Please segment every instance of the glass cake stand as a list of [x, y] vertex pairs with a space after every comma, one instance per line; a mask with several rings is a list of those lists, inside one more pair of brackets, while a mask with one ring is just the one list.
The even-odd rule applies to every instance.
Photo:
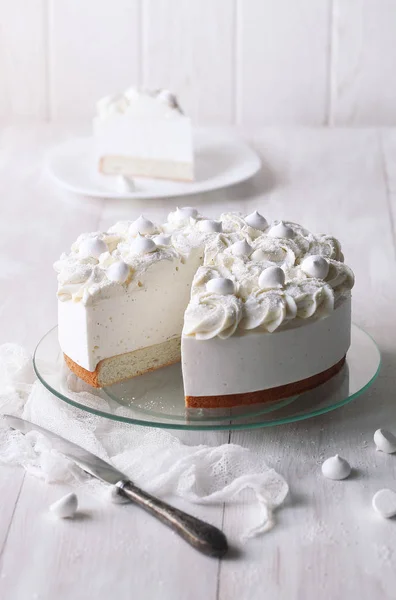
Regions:
[[185, 409], [180, 364], [166, 367], [130, 380], [101, 389], [94, 388], [77, 378], [66, 366], [58, 341], [58, 327], [51, 329], [38, 344], [33, 357], [34, 369], [41, 383], [58, 398], [80, 409], [109, 419], [138, 425], [174, 429], [197, 430], [223, 430], [256, 428], [284, 424], [309, 418], [337, 409], [358, 397], [373, 383], [380, 369], [380, 352], [374, 340], [364, 331], [352, 324], [352, 339], [345, 366], [334, 378], [311, 391], [278, 402], [228, 409]]

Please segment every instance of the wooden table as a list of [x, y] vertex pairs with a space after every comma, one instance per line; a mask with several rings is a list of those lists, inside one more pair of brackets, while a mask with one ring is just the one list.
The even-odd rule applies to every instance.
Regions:
[[[179, 434], [186, 443], [220, 444], [229, 441], [249, 447], [285, 476], [290, 486], [290, 497], [277, 515], [277, 525], [272, 531], [242, 545], [238, 536], [257, 510], [243, 504], [229, 507], [182, 506], [222, 527], [238, 550], [223, 562], [201, 556], [156, 521], [134, 507], [103, 506], [87, 495], [80, 499], [86, 518], [54, 525], [47, 513], [49, 504], [62, 494], [61, 486], [49, 485], [14, 468], [0, 467], [0, 598], [7, 600], [105, 600], [112, 598], [119, 600], [226, 600], [285, 599], [289, 600], [396, 599], [396, 520], [381, 520], [370, 507], [373, 494], [382, 487], [396, 487], [396, 456], [375, 452], [372, 440], [375, 429], [381, 426], [396, 430], [395, 358], [396, 354], [396, 266], [395, 221], [396, 199], [396, 130], [268, 129], [243, 133], [264, 159], [263, 171], [252, 180], [230, 189], [185, 200], [210, 217], [224, 210], [240, 210], [248, 213], [257, 209], [268, 218], [285, 218], [300, 222], [312, 230], [332, 233], [342, 241], [346, 259], [355, 272], [354, 320], [374, 336], [383, 351], [383, 369], [373, 388], [351, 404], [327, 415], [291, 425], [252, 431]], [[104, 229], [119, 218], [134, 218], [143, 212], [151, 218], [164, 218], [176, 202], [169, 200], [135, 201], [97, 201], [76, 197], [55, 187], [42, 168], [49, 146], [83, 131], [78, 126], [20, 125], [0, 129], [0, 342], [15, 341], [32, 349], [43, 333], [56, 323], [55, 275], [51, 264], [82, 231]], [[339, 451], [357, 470], [356, 476], [342, 483], [323, 479], [319, 468], [322, 460]]]

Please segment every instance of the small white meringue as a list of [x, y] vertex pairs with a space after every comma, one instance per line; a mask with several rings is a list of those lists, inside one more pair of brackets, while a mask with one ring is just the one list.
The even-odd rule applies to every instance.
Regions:
[[80, 244], [79, 251], [80, 255], [87, 258], [90, 257], [98, 258], [101, 254], [108, 251], [107, 245], [104, 241], [97, 237], [91, 237], [82, 241], [81, 246]]
[[327, 277], [329, 270], [329, 264], [327, 260], [323, 257], [319, 255], [311, 255], [304, 259], [301, 265], [301, 269], [309, 276], [321, 279], [325, 279]]
[[251, 245], [245, 240], [241, 240], [236, 242], [230, 247], [230, 251], [231, 251], [233, 255], [241, 257], [243, 256], [247, 256], [247, 258], [251, 254], [253, 249]]
[[277, 224], [272, 226], [268, 232], [267, 236], [268, 235], [271, 237], [280, 238], [284, 238], [289, 239], [293, 237], [294, 233], [293, 229], [286, 225], [281, 221], [281, 222]]
[[200, 231], [207, 233], [222, 232], [222, 223], [219, 221], [212, 220], [208, 219], [206, 219], [199, 222], [199, 226]]
[[156, 228], [153, 222], [147, 219], [141, 214], [135, 221], [130, 224], [129, 231], [130, 235], [135, 236], [139, 234], [143, 235], [148, 234], [152, 234], [156, 232]]
[[235, 287], [234, 283], [231, 279], [225, 278], [213, 278], [207, 282], [206, 287], [207, 292], [217, 293], [223, 295], [229, 295], [235, 293]]
[[281, 288], [285, 282], [285, 274], [281, 267], [276, 266], [272, 266], [263, 270], [258, 279], [259, 288], [264, 289]]
[[130, 178], [123, 175], [117, 175], [115, 179], [115, 188], [117, 192], [121, 194], [128, 193], [135, 191], [135, 187], [134, 180]]
[[170, 91], [166, 89], [163, 89], [159, 91], [160, 92], [156, 95], [156, 99], [165, 104], [173, 108], [177, 106], [177, 101], [175, 95], [170, 92]]
[[50, 506], [50, 511], [55, 514], [59, 518], [73, 518], [77, 510], [78, 506], [78, 501], [77, 497], [75, 493], [69, 493], [55, 502]]
[[196, 218], [198, 214], [198, 210], [196, 208], [185, 206], [187, 207], [176, 208], [176, 215], [181, 217], [182, 219], [191, 218]]
[[159, 246], [164, 246], [166, 247], [171, 245], [171, 235], [160, 234], [152, 238], [156, 245]]
[[396, 515], [396, 493], [392, 490], [385, 488], [377, 491], [373, 497], [372, 501], [372, 505], [375, 511], [379, 514], [384, 518], [391, 518]]
[[387, 430], [385, 429], [377, 429], [374, 434], [374, 443], [376, 444], [377, 450], [381, 451], [385, 453], [390, 454], [396, 452], [396, 436]]
[[351, 472], [351, 468], [348, 462], [337, 454], [333, 457], [331, 457], [324, 461], [322, 465], [322, 472], [324, 476], [330, 479], [335, 480], [341, 480], [347, 478]]
[[110, 265], [106, 271], [107, 278], [111, 281], [119, 283], [124, 283], [127, 279], [129, 275], [130, 271], [129, 267], [124, 261], [120, 260]]
[[144, 237], [138, 235], [133, 241], [131, 245], [131, 251], [135, 254], [144, 254], [154, 252], [157, 248], [156, 244], [152, 239]]
[[245, 221], [250, 227], [263, 231], [268, 228], [268, 223], [266, 219], [259, 213], [256, 211], [253, 212], [245, 217]]

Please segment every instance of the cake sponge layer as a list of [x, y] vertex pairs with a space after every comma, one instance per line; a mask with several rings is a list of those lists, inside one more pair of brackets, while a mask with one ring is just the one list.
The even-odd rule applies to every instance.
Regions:
[[193, 181], [194, 177], [193, 167], [192, 163], [177, 161], [149, 159], [111, 155], [101, 157], [99, 164], [99, 169], [103, 174], [120, 175], [118, 174], [134, 177], [140, 177], [177, 180], [178, 181]]
[[66, 363], [71, 370], [79, 377], [94, 387], [105, 387], [121, 381], [126, 380], [180, 361], [180, 338], [176, 337], [155, 345], [105, 359], [99, 362], [95, 370], [91, 372], [81, 367], [66, 355], [64, 355]]

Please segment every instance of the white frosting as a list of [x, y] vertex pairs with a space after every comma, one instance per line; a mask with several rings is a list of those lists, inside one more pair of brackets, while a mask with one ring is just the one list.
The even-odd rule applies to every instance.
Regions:
[[131, 114], [135, 117], [144, 118], [174, 118], [180, 115], [181, 111], [176, 98], [172, 93], [167, 90], [159, 90], [155, 91], [145, 90], [141, 90], [131, 87], [121, 94], [110, 95], [103, 98], [97, 102], [97, 114], [100, 119], [107, 119], [117, 115], [126, 115]]
[[50, 510], [53, 514], [59, 518], [73, 518], [77, 510], [78, 506], [78, 499], [75, 493], [69, 493], [54, 503], [50, 506]]
[[234, 283], [231, 279], [223, 278], [214, 278], [207, 281], [206, 288], [207, 292], [217, 293], [222, 295], [235, 294], [235, 287]]
[[377, 450], [381, 451], [385, 453], [390, 454], [396, 452], [396, 437], [392, 433], [385, 429], [377, 429], [374, 434], [374, 442], [376, 446]]
[[197, 340], [207, 340], [217, 336], [223, 340], [233, 335], [242, 317], [242, 302], [233, 295], [219, 295], [218, 293], [204, 292], [193, 297], [185, 312], [183, 333], [186, 335], [193, 334]]
[[396, 494], [393, 490], [385, 488], [377, 491], [372, 500], [372, 505], [374, 509], [381, 517], [386, 518], [393, 518], [396, 514]]
[[113, 263], [112, 263], [106, 271], [106, 274], [109, 280], [115, 282], [120, 283], [124, 283], [127, 279], [129, 275], [130, 271], [130, 267], [123, 261], [118, 261]]
[[259, 213], [255, 210], [254, 212], [250, 214], [245, 218], [245, 222], [250, 226], [261, 231], [265, 231], [268, 227], [268, 223], [264, 217]]
[[266, 268], [260, 275], [258, 280], [259, 288], [263, 289], [282, 288], [285, 282], [285, 274], [281, 267], [276, 266], [272, 266]]
[[[54, 266], [58, 273], [59, 333], [63, 351], [80, 365], [92, 371], [99, 360], [144, 346], [148, 341], [143, 328], [150, 329], [145, 319], [139, 319], [138, 306], [142, 315], [152, 311], [156, 316], [151, 322], [156, 332], [148, 334], [151, 343], [158, 343], [170, 337], [180, 335], [184, 310], [188, 303], [188, 294], [193, 277], [191, 302], [186, 311], [184, 335], [198, 340], [225, 337], [257, 328], [263, 332], [271, 332], [330, 316], [336, 307], [349, 297], [353, 281], [352, 271], [341, 261], [342, 255], [339, 243], [329, 236], [316, 236], [294, 223], [277, 224], [292, 230], [292, 238], [272, 237], [267, 230], [254, 229], [243, 216], [233, 213], [224, 213], [219, 221], [203, 219], [192, 206], [174, 210], [163, 225], [155, 224], [142, 216], [133, 222], [125, 221], [117, 223], [106, 231], [80, 235], [68, 254], [63, 254]], [[308, 276], [301, 267], [311, 253], [326, 258], [329, 267], [326, 279]], [[157, 313], [167, 294], [166, 315], [160, 325], [156, 323]], [[89, 323], [95, 322], [99, 325], [87, 328], [88, 310], [90, 306], [99, 314], [89, 316]], [[131, 332], [124, 336], [123, 323], [131, 321]], [[136, 319], [141, 321], [142, 331], [136, 334]]]
[[301, 264], [301, 269], [309, 276], [322, 279], [326, 279], [329, 272], [329, 262], [323, 257], [319, 255], [312, 255], [305, 258]]
[[268, 232], [268, 235], [271, 237], [280, 238], [284, 238], [288, 239], [293, 237], [294, 236], [294, 232], [292, 228], [287, 225], [285, 225], [281, 220], [281, 222], [272, 226]]
[[134, 222], [132, 222], [129, 228], [129, 232], [132, 236], [136, 236], [139, 234], [143, 235], [148, 234], [152, 234], [157, 231], [155, 226], [152, 221], [148, 220], [141, 214]]
[[337, 454], [333, 457], [331, 457], [324, 461], [322, 465], [322, 472], [324, 476], [330, 479], [335, 480], [342, 480], [348, 477], [351, 472], [351, 468], [348, 462]]

